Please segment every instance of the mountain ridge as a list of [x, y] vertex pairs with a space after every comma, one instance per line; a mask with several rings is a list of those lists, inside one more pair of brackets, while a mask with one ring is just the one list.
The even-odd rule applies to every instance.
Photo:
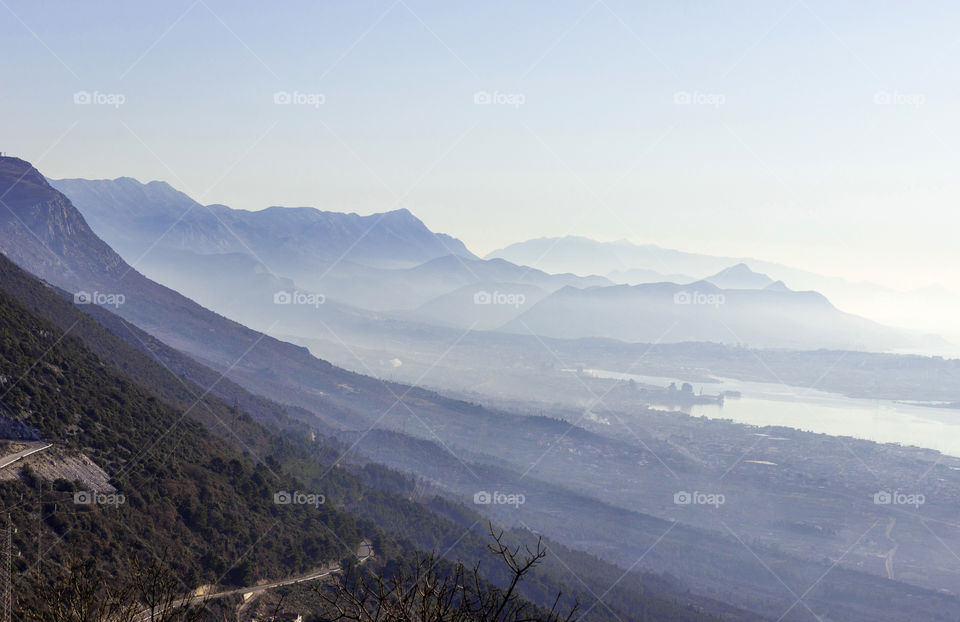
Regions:
[[[140, 248], [187, 248], [199, 252], [221, 252], [226, 249], [252, 254], [269, 265], [275, 264], [278, 272], [292, 268], [308, 270], [344, 258], [352, 260], [363, 250], [366, 258], [376, 258], [384, 247], [410, 266], [446, 253], [474, 257], [462, 242], [451, 236], [430, 231], [422, 221], [405, 208], [367, 215], [329, 211], [307, 206], [288, 207], [270, 206], [260, 210], [239, 210], [220, 204], [203, 205], [166, 182], [154, 181], [145, 184], [127, 176], [111, 180], [92, 180], [72, 178], [50, 180], [50, 185], [66, 194], [89, 219], [92, 227], [110, 244], [124, 244], [126, 236], [137, 235]], [[209, 240], [220, 240], [219, 244], [209, 245]], [[197, 247], [205, 239], [208, 246]], [[273, 248], [281, 241], [282, 249]]]

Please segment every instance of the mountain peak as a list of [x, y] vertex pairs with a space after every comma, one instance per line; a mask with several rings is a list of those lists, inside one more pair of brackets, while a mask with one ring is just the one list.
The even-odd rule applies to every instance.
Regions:
[[375, 214], [371, 214], [371, 217], [397, 223], [405, 223], [426, 228], [426, 225], [414, 214], [406, 207]]
[[384, 213], [388, 214], [392, 214], [409, 216], [413, 216], [412, 212], [406, 208], [397, 208], [399, 209], [391, 210]]
[[774, 280], [767, 275], [755, 272], [745, 263], [741, 262], [724, 269], [717, 273], [704, 279], [704, 280], [713, 284], [723, 289], [764, 289], [774, 283]]
[[727, 268], [719, 272], [717, 276], [726, 274], [729, 275], [735, 274], [740, 275], [751, 275], [760, 274], [755, 272], [745, 263], [741, 262]]
[[11, 201], [24, 194], [35, 191], [39, 188], [50, 188], [47, 180], [32, 164], [19, 158], [3, 155], [0, 159], [0, 176], [11, 182], [5, 189], [5, 196]]

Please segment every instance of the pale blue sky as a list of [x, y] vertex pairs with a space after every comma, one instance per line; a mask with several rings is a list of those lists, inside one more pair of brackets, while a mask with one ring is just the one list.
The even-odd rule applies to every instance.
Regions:
[[[270, 205], [302, 205], [365, 213], [407, 207], [433, 228], [458, 236], [479, 254], [525, 238], [576, 233], [606, 240], [624, 238], [705, 252], [756, 256], [832, 274], [904, 286], [938, 281], [960, 291], [960, 263], [956, 246], [960, 121], [957, 65], [960, 7], [956, 3], [854, 2], [539, 2], [364, 1], [263, 3], [178, 0], [159, 3], [1, 1], [0, 6], [0, 115], [3, 131], [0, 149], [33, 161], [50, 177], [165, 179], [203, 202], [256, 210]], [[123, 97], [122, 105], [73, 103], [78, 91]], [[274, 103], [275, 92], [295, 93], [320, 105]], [[495, 94], [492, 105], [475, 104], [479, 90]]]

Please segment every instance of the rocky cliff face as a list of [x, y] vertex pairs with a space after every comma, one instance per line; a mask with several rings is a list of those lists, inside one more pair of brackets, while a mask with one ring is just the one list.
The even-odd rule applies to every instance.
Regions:
[[46, 280], [63, 284], [66, 288], [83, 288], [93, 275], [120, 277], [127, 267], [123, 260], [93, 232], [83, 217], [64, 195], [52, 188], [38, 170], [27, 162], [18, 158], [2, 157], [0, 163], [0, 250], [13, 261], [28, 268]]

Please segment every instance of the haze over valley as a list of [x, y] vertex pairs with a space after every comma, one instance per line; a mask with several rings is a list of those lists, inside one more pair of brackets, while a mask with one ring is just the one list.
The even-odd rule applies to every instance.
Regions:
[[0, 97], [8, 127], [0, 167], [0, 622], [282, 621], [589, 622], [956, 622], [960, 603], [960, 285], [951, 206], [955, 93], [943, 65], [959, 15], [953, 7], [864, 7], [852, 4], [673, 5], [605, 1], [583, 4], [298, 3], [267, 9], [203, 1], [175, 7], [5, 5], [3, 78], [23, 93]]

